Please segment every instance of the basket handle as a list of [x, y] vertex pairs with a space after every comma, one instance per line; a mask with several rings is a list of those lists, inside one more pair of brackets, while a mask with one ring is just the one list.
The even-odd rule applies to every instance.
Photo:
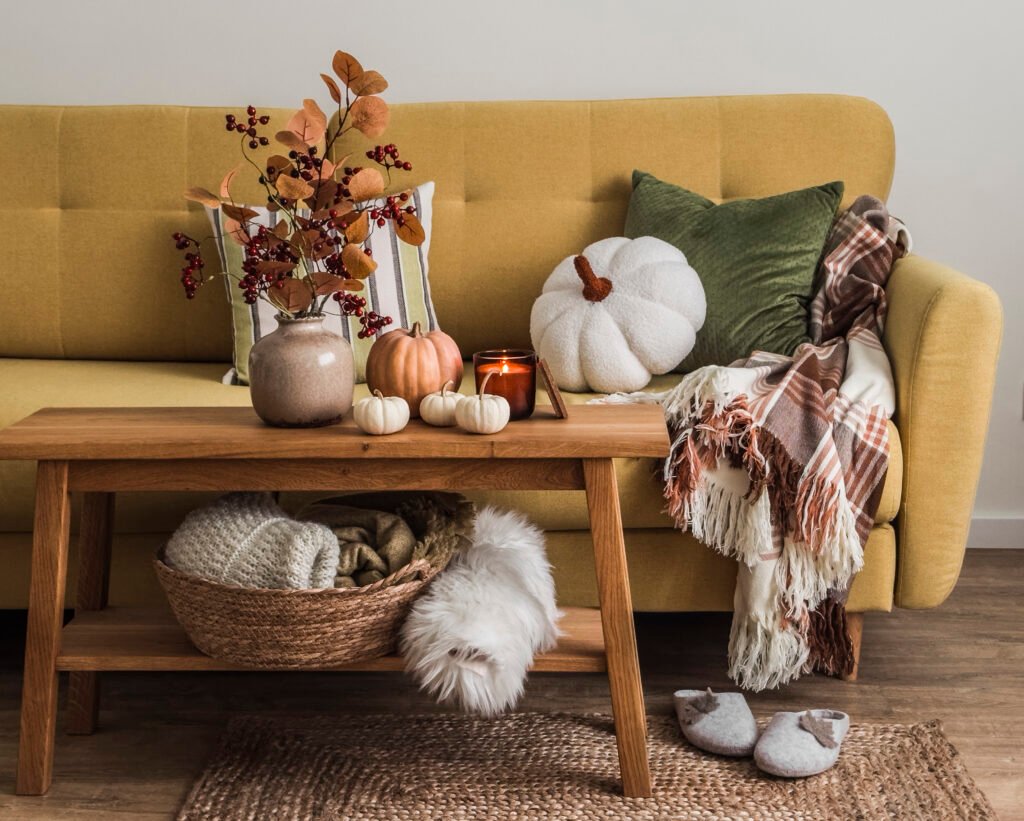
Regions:
[[430, 562], [424, 559], [418, 559], [400, 568], [393, 574], [363, 587], [358, 588], [359, 592], [366, 593], [374, 592], [384, 587], [390, 587], [410, 581], [417, 580], [412, 577], [428, 578], [432, 569]]

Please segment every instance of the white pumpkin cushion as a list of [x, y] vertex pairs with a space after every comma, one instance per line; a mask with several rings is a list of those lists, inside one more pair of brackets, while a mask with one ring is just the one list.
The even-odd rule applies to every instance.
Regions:
[[565, 258], [550, 275], [531, 311], [531, 336], [537, 355], [546, 360], [559, 387], [573, 392], [594, 391], [608, 393], [643, 389], [654, 375], [666, 373], [677, 367], [694, 346], [697, 331], [703, 326], [706, 310], [704, 291], [699, 278], [679, 249], [657, 238], [644, 236], [632, 240], [618, 236], [590, 244], [579, 256]]

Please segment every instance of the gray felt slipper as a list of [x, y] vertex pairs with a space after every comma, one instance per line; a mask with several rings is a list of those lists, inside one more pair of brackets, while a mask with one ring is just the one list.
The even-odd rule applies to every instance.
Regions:
[[764, 772], [783, 777], [804, 777], [824, 772], [833, 766], [838, 758], [841, 744], [849, 729], [849, 716], [842, 712], [822, 709], [799, 712], [779, 712], [774, 715], [757, 744], [754, 754], [756, 765]]
[[708, 752], [729, 756], [749, 756], [754, 749], [758, 738], [757, 724], [741, 692], [713, 693], [709, 687], [706, 691], [684, 689], [674, 692], [675, 711], [684, 735], [691, 744]]

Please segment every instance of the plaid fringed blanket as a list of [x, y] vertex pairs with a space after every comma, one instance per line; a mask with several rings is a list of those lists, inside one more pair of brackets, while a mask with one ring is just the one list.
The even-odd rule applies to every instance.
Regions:
[[862, 197], [836, 220], [827, 242], [810, 311], [810, 343], [802, 345], [789, 357], [759, 352], [728, 367], [705, 367], [687, 375], [676, 388], [663, 394], [617, 395], [604, 401], [656, 401], [663, 404], [674, 442], [663, 471], [668, 509], [681, 529], [689, 528], [699, 540], [740, 562], [730, 643], [730, 676], [743, 687], [758, 690], [786, 683], [812, 667], [835, 675], [850, 671], [853, 659], [844, 606], [850, 582], [862, 565], [864, 544], [872, 527], [888, 465], [887, 421], [895, 407], [892, 373], [880, 340], [886, 311], [885, 287], [894, 261], [909, 250], [909, 235], [876, 198]]

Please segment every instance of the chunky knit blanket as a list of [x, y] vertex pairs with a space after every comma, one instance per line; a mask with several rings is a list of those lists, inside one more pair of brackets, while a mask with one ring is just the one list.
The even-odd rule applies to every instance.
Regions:
[[232, 493], [221, 497], [211, 504], [191, 511], [169, 540], [164, 553], [166, 563], [180, 571], [230, 585], [252, 588], [318, 589], [332, 587], [339, 558], [339, 543], [333, 532], [323, 524], [295, 521], [282, 510], [270, 493]]
[[909, 250], [910, 236], [877, 199], [863, 196], [836, 220], [826, 244], [810, 313], [810, 343], [799, 346], [792, 357], [758, 352], [728, 367], [705, 367], [687, 375], [677, 387], [663, 394], [615, 396], [606, 401], [657, 401], [663, 404], [674, 442], [664, 466], [665, 496], [676, 523], [713, 548], [740, 561], [730, 642], [730, 676], [743, 687], [757, 690], [784, 684], [812, 666], [835, 675], [851, 671], [854, 655], [845, 620], [845, 593], [863, 562], [863, 548], [872, 527], [888, 465], [888, 420], [895, 406], [893, 376], [881, 342], [886, 310], [885, 287], [894, 261]]

